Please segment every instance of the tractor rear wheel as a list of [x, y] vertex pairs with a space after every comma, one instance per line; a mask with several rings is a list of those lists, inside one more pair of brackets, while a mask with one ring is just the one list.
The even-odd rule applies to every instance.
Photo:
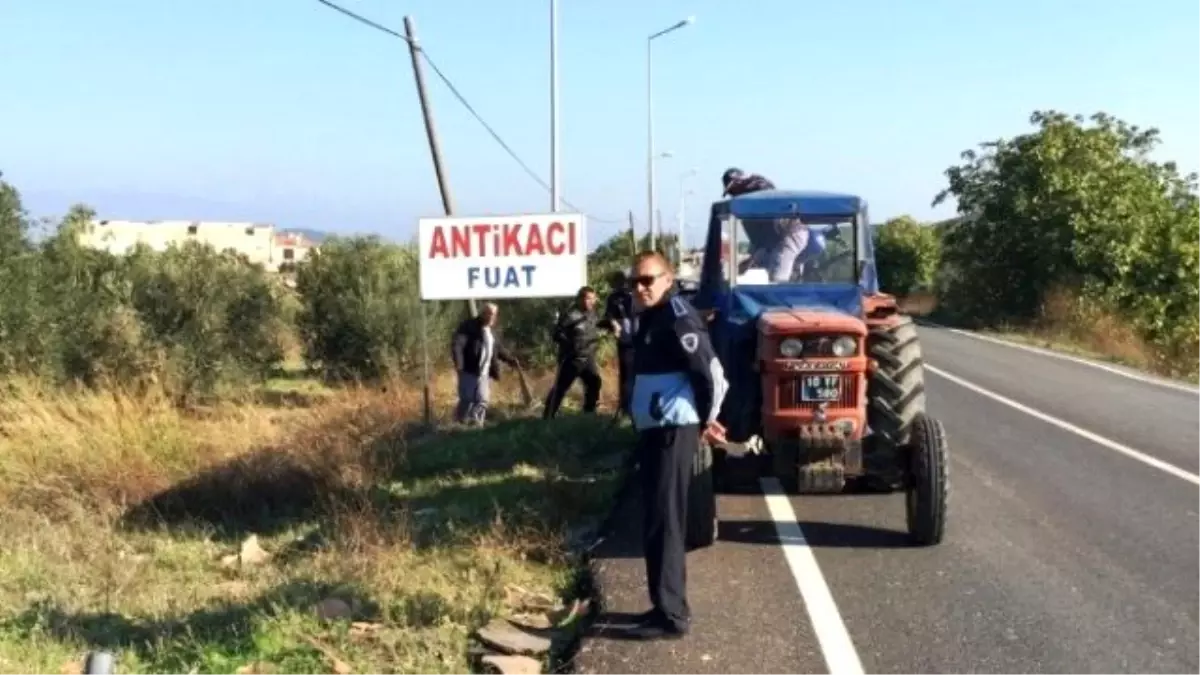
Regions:
[[707, 442], [700, 442], [697, 447], [693, 464], [692, 478], [688, 490], [688, 508], [685, 539], [686, 549], [691, 550], [711, 546], [717, 538], [718, 525], [714, 479], [714, 468], [712, 447]]
[[867, 338], [867, 356], [877, 362], [877, 367], [868, 380], [867, 405], [867, 422], [872, 432], [872, 450], [865, 459], [868, 472], [893, 487], [898, 487], [900, 474], [904, 468], [898, 450], [908, 444], [912, 436], [914, 422], [925, 410], [925, 390], [923, 374], [923, 357], [915, 324], [910, 316], [899, 316], [893, 324], [871, 328]]

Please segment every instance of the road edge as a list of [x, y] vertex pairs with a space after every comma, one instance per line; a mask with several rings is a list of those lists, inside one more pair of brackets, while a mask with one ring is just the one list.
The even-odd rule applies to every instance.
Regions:
[[636, 513], [637, 504], [641, 504], [641, 491], [638, 486], [634, 455], [630, 454], [627, 458], [610, 507], [607, 514], [595, 531], [595, 539], [581, 552], [582, 562], [577, 597], [587, 598], [588, 610], [576, 628], [569, 644], [564, 647], [562, 660], [552, 669], [555, 674], [574, 675], [581, 672], [581, 661], [586, 661], [589, 641], [599, 636], [592, 633], [595, 623], [607, 609], [606, 563], [611, 562], [609, 554], [623, 547], [640, 527], [636, 518], [629, 518], [630, 514]]

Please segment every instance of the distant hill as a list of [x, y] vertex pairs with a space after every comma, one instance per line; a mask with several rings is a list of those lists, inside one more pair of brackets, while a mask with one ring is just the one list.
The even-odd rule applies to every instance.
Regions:
[[278, 231], [299, 234], [312, 241], [318, 244], [322, 243], [329, 235], [327, 232], [305, 228], [282, 228]]

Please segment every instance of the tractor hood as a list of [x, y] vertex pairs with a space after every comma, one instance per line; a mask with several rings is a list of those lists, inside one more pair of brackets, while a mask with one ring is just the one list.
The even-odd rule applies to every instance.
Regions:
[[736, 286], [732, 291], [733, 314], [755, 322], [764, 312], [783, 310], [810, 312], [828, 312], [861, 318], [864, 311], [861, 288], [856, 284], [748, 285]]

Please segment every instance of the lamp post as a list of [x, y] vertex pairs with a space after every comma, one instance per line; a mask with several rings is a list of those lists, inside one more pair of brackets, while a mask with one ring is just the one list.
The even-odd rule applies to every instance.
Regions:
[[651, 247], [655, 245], [655, 215], [656, 211], [654, 134], [652, 97], [653, 93], [652, 62], [652, 46], [655, 39], [694, 23], [694, 17], [690, 16], [673, 25], [650, 35], [647, 39], [647, 175], [648, 191], [647, 222], [651, 235]]
[[697, 175], [697, 169], [692, 168], [680, 175], [680, 202], [678, 216], [678, 238], [679, 260], [677, 264], [682, 262], [686, 252], [685, 241], [686, 211], [686, 206], [687, 196], [694, 192], [686, 187], [688, 179]]
[[550, 87], [551, 109], [550, 113], [551, 153], [550, 161], [551, 175], [551, 211], [557, 213], [560, 209], [560, 197], [559, 127], [558, 123], [559, 109], [558, 74], [558, 23], [557, 10], [558, 0], [550, 0]]
[[[658, 235], [662, 233], [661, 213], [660, 209], [655, 208], [654, 212], [654, 219], [648, 223], [648, 231], [650, 250], [656, 250]], [[670, 151], [662, 151], [652, 156], [651, 175], [656, 175], [656, 162], [660, 160], [673, 158], [674, 154]]]

